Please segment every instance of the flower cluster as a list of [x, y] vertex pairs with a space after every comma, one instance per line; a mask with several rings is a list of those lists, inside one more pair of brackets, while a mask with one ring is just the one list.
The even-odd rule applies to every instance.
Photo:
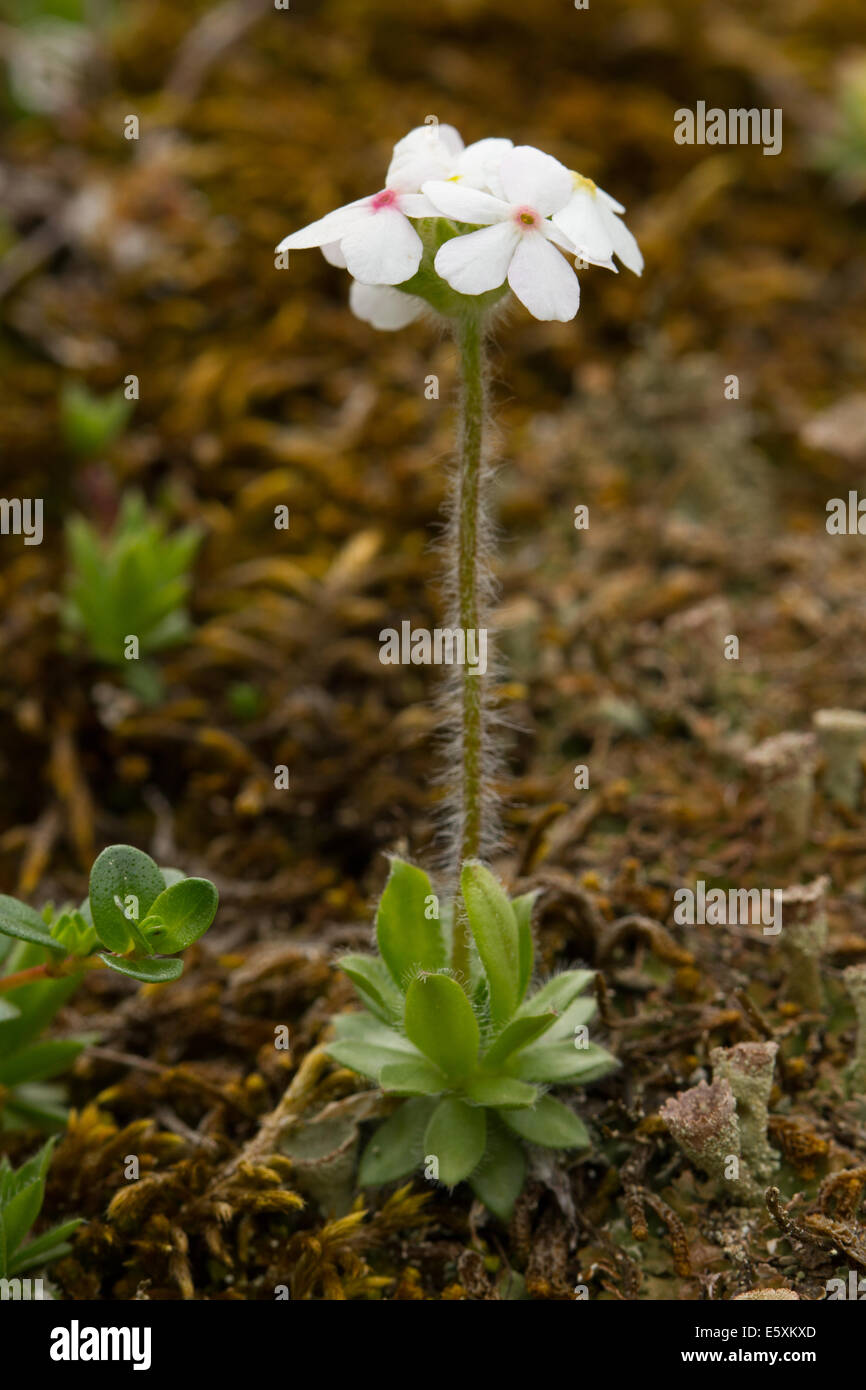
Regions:
[[416, 128], [396, 144], [382, 190], [338, 209], [282, 240], [276, 252], [319, 246], [329, 263], [347, 268], [353, 278], [349, 301], [355, 315], [382, 330], [396, 330], [414, 320], [428, 307], [450, 314], [461, 312], [462, 300], [497, 299], [509, 289], [537, 320], [570, 321], [578, 311], [580, 296], [578, 278], [563, 255], [615, 271], [614, 256], [638, 276], [644, 264], [636, 240], [622, 220], [623, 206], [590, 181], [538, 149], [499, 138], [484, 139], [467, 146], [451, 125], [427, 125]]

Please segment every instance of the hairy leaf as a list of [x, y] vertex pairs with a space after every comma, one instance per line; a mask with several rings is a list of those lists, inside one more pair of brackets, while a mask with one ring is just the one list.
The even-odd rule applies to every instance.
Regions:
[[432, 891], [429, 878], [422, 870], [399, 859], [393, 859], [391, 871], [377, 910], [376, 929], [380, 953], [397, 985], [403, 990], [407, 982], [418, 970], [435, 971], [447, 965], [444, 937], [438, 920], [426, 916]]
[[405, 1031], [412, 1042], [452, 1080], [457, 1080], [469, 1074], [475, 1068], [480, 1040], [479, 1027], [470, 1003], [459, 984], [449, 976], [436, 974], [415, 978], [407, 990], [405, 1010]]
[[485, 1111], [455, 1097], [447, 1097], [439, 1102], [429, 1121], [424, 1139], [425, 1153], [438, 1158], [439, 1180], [450, 1187], [465, 1179], [474, 1170], [484, 1153], [486, 1140], [486, 1124]]
[[518, 1003], [521, 974], [519, 932], [516, 916], [505, 891], [490, 872], [480, 863], [472, 862], [464, 865], [461, 877], [462, 893], [468, 919], [488, 981], [491, 1018], [495, 1027], [501, 1027], [512, 1018]]
[[593, 979], [595, 972], [586, 970], [564, 972], [547, 981], [533, 996], [522, 1004], [519, 1010], [519, 1015], [551, 1010], [561, 1013], [583, 992]]
[[543, 1041], [514, 1056], [507, 1064], [509, 1074], [531, 1082], [548, 1083], [569, 1081], [577, 1083], [594, 1079], [616, 1068], [618, 1064], [615, 1058], [603, 1048], [594, 1044], [582, 1049], [575, 1049], [567, 1038], [561, 1042], [549, 1044]]
[[484, 1076], [480, 1074], [466, 1083], [464, 1088], [468, 1097], [479, 1105], [491, 1107], [523, 1107], [532, 1106], [539, 1097], [539, 1091], [535, 1086], [508, 1076]]
[[567, 1149], [588, 1147], [590, 1143], [589, 1135], [584, 1124], [569, 1108], [556, 1098], [547, 1095], [542, 1097], [534, 1108], [523, 1110], [502, 1110], [500, 1117], [505, 1124], [523, 1139], [538, 1145], [560, 1149]]
[[423, 1057], [414, 1062], [410, 1060], [390, 1063], [383, 1066], [379, 1078], [380, 1084], [384, 1090], [403, 1095], [437, 1095], [447, 1089], [447, 1080], [439, 1068]]
[[518, 1002], [523, 999], [532, 974], [534, 955], [534, 948], [531, 924], [532, 913], [534, 904], [541, 890], [534, 890], [511, 900], [511, 904], [518, 926], [518, 947], [519, 969]]
[[527, 1046], [535, 1039], [548, 1031], [558, 1018], [554, 1011], [515, 1019], [505, 1027], [484, 1055], [482, 1065], [485, 1070], [496, 1070], [514, 1053]]
[[403, 999], [401, 992], [395, 984], [383, 960], [378, 957], [357, 954], [343, 956], [337, 963], [352, 982], [367, 1007], [381, 1020], [389, 1022], [402, 1017]]
[[409, 1173], [422, 1162], [424, 1155], [424, 1137], [436, 1104], [434, 1100], [425, 1098], [407, 1101], [375, 1131], [361, 1158], [358, 1175], [359, 1186], [376, 1186], [399, 1179]]
[[484, 1155], [469, 1179], [470, 1185], [476, 1196], [504, 1223], [511, 1219], [515, 1203], [525, 1182], [527, 1159], [523, 1146], [497, 1123], [491, 1115], [488, 1125], [488, 1137]]

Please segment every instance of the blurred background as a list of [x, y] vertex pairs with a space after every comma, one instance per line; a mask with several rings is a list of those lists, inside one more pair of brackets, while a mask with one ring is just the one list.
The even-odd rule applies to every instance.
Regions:
[[[222, 890], [221, 922], [252, 936], [364, 919], [391, 848], [430, 858], [436, 800], [435, 669], [380, 666], [379, 629], [441, 619], [435, 544], [453, 438], [453, 347], [429, 323], [382, 335], [350, 315], [347, 277], [312, 250], [276, 271], [272, 248], [288, 232], [382, 185], [392, 143], [430, 114], [457, 126], [466, 141], [497, 134], [544, 148], [622, 201], [647, 260], [643, 279], [590, 269], [573, 324], [538, 324], [516, 306], [497, 330], [492, 373], [499, 456], [501, 710], [509, 728], [506, 867], [525, 872], [543, 855], [578, 870], [635, 855], [660, 882], [678, 881], [698, 851], [749, 874], [740, 788], [716, 773], [759, 737], [806, 725], [817, 705], [862, 705], [866, 586], [860, 538], [827, 536], [825, 503], [859, 486], [866, 449], [866, 11], [859, 0], [595, 0], [583, 11], [566, 0], [447, 0], [408, 7], [402, 0], [185, 3], [156, 0], [4, 0], [0, 33], [0, 453], [4, 497], [45, 499], [43, 544], [0, 536], [0, 888], [23, 895], [79, 892], [94, 852], [111, 840], [158, 846], [160, 859], [213, 875]], [[706, 105], [783, 109], [783, 147], [677, 145], [673, 112]], [[718, 634], [739, 635], [741, 660], [719, 675]], [[579, 763], [592, 766], [592, 812], [571, 785]], [[138, 663], [117, 657], [126, 633], [142, 639]], [[574, 531], [574, 506], [590, 506], [590, 530]], [[424, 399], [428, 374], [440, 377], [440, 400]], [[289, 507], [289, 529], [274, 529], [274, 507]], [[275, 766], [289, 768], [290, 790], [274, 788]]]

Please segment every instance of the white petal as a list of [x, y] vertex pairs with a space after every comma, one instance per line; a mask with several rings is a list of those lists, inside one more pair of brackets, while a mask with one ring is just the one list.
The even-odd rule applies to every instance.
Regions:
[[417, 193], [426, 180], [446, 178], [449, 174], [451, 163], [450, 158], [441, 146], [433, 150], [410, 151], [394, 158], [389, 166], [386, 177], [386, 187], [400, 193], [407, 194]]
[[530, 146], [518, 146], [504, 156], [499, 173], [506, 199], [513, 204], [525, 204], [533, 208], [543, 216], [551, 215], [566, 206], [572, 195], [573, 185], [571, 173], [556, 159]]
[[610, 236], [614, 252], [625, 266], [637, 275], [641, 275], [644, 265], [644, 261], [637, 242], [633, 235], [619, 217], [611, 211], [604, 209], [602, 215], [606, 229]]
[[472, 224], [489, 225], [507, 218], [510, 213], [507, 204], [487, 193], [453, 181], [434, 181], [424, 183], [422, 191], [441, 214], [458, 221]]
[[553, 221], [569, 238], [579, 253], [589, 260], [607, 262], [613, 251], [613, 243], [600, 209], [597, 200], [589, 190], [584, 188], [576, 190], [566, 207], [554, 215]]
[[394, 331], [404, 327], [419, 317], [426, 307], [425, 302], [416, 296], [406, 294], [390, 286], [380, 285], [367, 285], [353, 280], [350, 288], [349, 301], [353, 313], [360, 319], [383, 331]]
[[325, 244], [320, 247], [322, 254], [328, 263], [339, 268], [346, 268], [346, 262], [344, 257], [340, 248], [339, 242]]
[[386, 177], [386, 187], [399, 191], [416, 192], [426, 179], [447, 178], [451, 172], [451, 167], [463, 149], [463, 140], [453, 126], [437, 126], [432, 124], [415, 128], [395, 146]]
[[455, 157], [463, 150], [463, 139], [452, 125], [428, 123], [414, 128], [404, 137], [395, 144], [393, 154], [397, 156], [407, 151], [415, 152], [420, 148], [430, 148], [437, 142], [441, 142], [447, 152]]
[[513, 147], [512, 141], [504, 138], [487, 138], [475, 142], [466, 148], [456, 161], [454, 172], [458, 176], [462, 184], [488, 191], [499, 197], [497, 188], [492, 186], [491, 180], [498, 182], [498, 172], [502, 159]]
[[604, 203], [606, 203], [611, 210], [619, 214], [624, 214], [626, 210], [624, 206], [603, 190], [601, 188], [597, 188], [598, 195]]
[[534, 231], [522, 236], [511, 263], [508, 274], [509, 285], [517, 297], [535, 318], [542, 320], [568, 321], [574, 318], [579, 306], [579, 285], [576, 276], [566, 261], [540, 233]]
[[405, 216], [414, 218], [425, 217], [435, 217], [439, 215], [436, 208], [425, 194], [420, 193], [399, 193], [397, 201], [399, 209]]
[[369, 205], [372, 200], [367, 197], [335, 210], [304, 228], [284, 238], [275, 250], [279, 253], [284, 250], [303, 249], [340, 241], [344, 235], [360, 225], [369, 215]]
[[543, 220], [538, 229], [545, 237], [570, 255], [577, 255], [576, 249], [569, 237], [550, 220]]
[[342, 240], [341, 247], [349, 271], [354, 278], [366, 284], [396, 285], [412, 277], [418, 268], [423, 250], [420, 238], [405, 216], [394, 207], [386, 207], [369, 216], [361, 225]]
[[479, 294], [496, 288], [504, 282], [516, 246], [520, 238], [519, 229], [510, 221], [506, 221], [451, 239], [443, 244], [437, 253], [434, 264], [436, 272], [457, 292], [469, 295]]

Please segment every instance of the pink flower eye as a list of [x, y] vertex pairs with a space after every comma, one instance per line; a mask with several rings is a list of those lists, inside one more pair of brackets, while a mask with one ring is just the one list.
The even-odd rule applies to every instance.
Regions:
[[384, 208], [392, 206], [396, 203], [396, 195], [391, 189], [387, 189], [375, 195], [372, 201], [372, 208], [374, 212], [378, 211]]
[[515, 220], [520, 228], [526, 228], [536, 226], [539, 220], [538, 215], [534, 209], [526, 206], [517, 209], [515, 213]]

